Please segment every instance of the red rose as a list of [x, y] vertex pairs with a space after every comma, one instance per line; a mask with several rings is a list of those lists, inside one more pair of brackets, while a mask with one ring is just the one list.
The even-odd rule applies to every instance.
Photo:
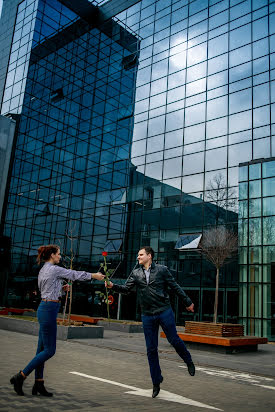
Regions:
[[106, 257], [108, 254], [108, 252], [104, 251], [102, 252], [102, 256]]

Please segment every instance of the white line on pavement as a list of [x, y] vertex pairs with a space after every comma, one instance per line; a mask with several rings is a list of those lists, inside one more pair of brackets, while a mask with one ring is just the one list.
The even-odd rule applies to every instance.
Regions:
[[132, 386], [127, 385], [113, 381], [97, 377], [81, 373], [77, 372], [71, 372], [69, 373], [77, 375], [91, 379], [97, 380], [103, 382], [108, 383], [122, 387], [133, 390], [137, 390], [137, 388]]
[[[257, 375], [233, 371], [224, 370], [205, 367], [201, 367], [197, 366], [195, 371], [200, 371], [209, 375], [222, 377], [227, 378], [234, 380], [241, 381], [252, 384], [260, 386], [265, 386], [263, 385], [258, 385], [264, 382], [268, 382], [273, 383], [274, 379]], [[186, 366], [180, 365], [179, 366], [179, 367], [184, 368], [186, 368]], [[267, 386], [271, 388], [275, 389], [275, 387]]]
[[253, 385], [257, 386], [262, 387], [266, 389], [268, 389], [275, 390], [275, 387], [265, 385], [255, 384]]
[[[130, 394], [152, 398], [152, 390], [146, 390], [131, 386], [127, 385], [114, 381], [109, 380], [102, 378], [81, 373], [73, 371], [69, 373], [90, 379], [92, 379], [118, 386], [132, 390], [124, 393]], [[158, 396], [158, 399], [184, 404], [220, 411], [222, 410], [196, 401], [167, 391], [161, 390]]]

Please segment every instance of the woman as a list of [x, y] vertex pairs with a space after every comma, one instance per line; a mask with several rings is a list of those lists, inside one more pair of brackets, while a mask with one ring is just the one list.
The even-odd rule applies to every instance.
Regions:
[[31, 393], [36, 396], [38, 392], [43, 396], [52, 396], [53, 394], [48, 392], [44, 386], [43, 373], [44, 367], [44, 363], [54, 355], [56, 350], [56, 344], [57, 324], [56, 320], [60, 305], [59, 298], [61, 294], [63, 279], [83, 281], [94, 279], [103, 280], [105, 276], [100, 273], [91, 273], [66, 269], [61, 267], [57, 266], [61, 259], [60, 248], [55, 245], [39, 246], [37, 261], [40, 265], [41, 260], [45, 262], [38, 275], [38, 286], [40, 290], [42, 299], [37, 312], [37, 317], [40, 325], [38, 345], [36, 355], [23, 370], [20, 371], [9, 380], [13, 384], [15, 392], [23, 397], [24, 393], [22, 389], [23, 383], [27, 376], [35, 369], [35, 382]]

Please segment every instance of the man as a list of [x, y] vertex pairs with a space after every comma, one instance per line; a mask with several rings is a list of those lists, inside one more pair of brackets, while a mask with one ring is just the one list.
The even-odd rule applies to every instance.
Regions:
[[177, 334], [174, 315], [170, 303], [169, 296], [167, 290], [169, 288], [177, 294], [183, 301], [188, 311], [194, 312], [194, 305], [190, 299], [176, 282], [166, 266], [157, 264], [153, 261], [154, 255], [154, 250], [149, 246], [143, 246], [138, 253], [138, 260], [140, 267], [134, 270], [124, 285], [117, 285], [111, 282], [108, 287], [119, 293], [128, 294], [135, 286], [139, 295], [139, 299], [141, 307], [143, 327], [147, 349], [147, 354], [153, 386], [153, 390], [152, 397], [154, 398], [159, 394], [160, 388], [160, 384], [163, 380], [159, 363], [158, 350], [158, 342], [159, 326], [160, 324], [169, 342], [187, 365], [190, 376], [195, 376], [195, 367], [190, 354], [184, 343]]

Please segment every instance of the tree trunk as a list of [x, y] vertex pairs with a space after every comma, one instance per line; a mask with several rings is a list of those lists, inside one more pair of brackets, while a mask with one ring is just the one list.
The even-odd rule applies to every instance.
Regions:
[[213, 322], [216, 323], [217, 323], [217, 319], [218, 305], [218, 298], [219, 282], [219, 268], [216, 268], [216, 283], [215, 296], [214, 311], [214, 315]]
[[72, 281], [70, 284], [70, 293], [69, 297], [70, 295], [69, 306], [68, 321], [69, 326], [70, 325], [71, 317], [72, 298]]

